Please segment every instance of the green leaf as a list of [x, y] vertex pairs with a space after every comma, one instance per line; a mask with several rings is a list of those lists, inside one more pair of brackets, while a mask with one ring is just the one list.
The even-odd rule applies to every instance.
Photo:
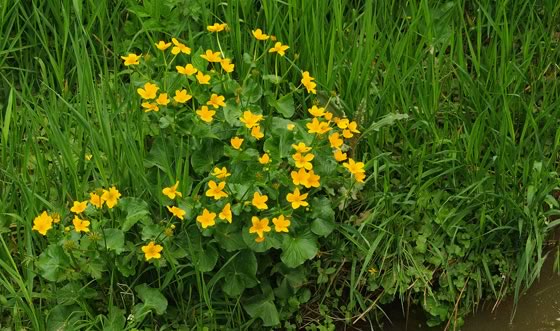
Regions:
[[243, 307], [252, 318], [260, 318], [263, 322], [265, 326], [277, 326], [280, 322], [278, 312], [272, 298], [263, 296], [264, 295], [259, 295], [249, 299], [248, 301], [243, 304]]
[[311, 231], [316, 234], [320, 236], [326, 236], [330, 234], [334, 229], [335, 225], [334, 221], [335, 219], [335, 213], [331, 206], [331, 203], [329, 199], [325, 197], [319, 198], [315, 197], [311, 202], [311, 206], [312, 212], [311, 217], [314, 219], [311, 225]]
[[[221, 247], [222, 248], [229, 252], [237, 251], [242, 249], [247, 248], [247, 246], [244, 241], [241, 233], [241, 229], [232, 224], [221, 224], [216, 227], [216, 230], [214, 235], [216, 240]], [[234, 217], [234, 223], [235, 221], [235, 215]]]
[[125, 330], [126, 319], [125, 316], [125, 311], [114, 306], [109, 307], [109, 312], [107, 322], [103, 327], [103, 331], [120, 331]]
[[194, 170], [197, 174], [202, 174], [207, 173], [212, 170], [212, 166], [222, 157], [223, 153], [223, 144], [220, 140], [214, 139], [204, 139], [200, 146], [196, 146], [196, 148], [193, 152], [191, 156], [191, 163]]
[[318, 250], [316, 237], [311, 232], [307, 232], [297, 237], [285, 236], [283, 241], [281, 259], [283, 263], [290, 268], [294, 268], [302, 264], [307, 260], [312, 259], [317, 254]]
[[295, 111], [294, 101], [292, 95], [285, 95], [276, 100], [275, 101], [272, 97], [268, 98], [267, 97], [269, 105], [273, 107], [280, 113], [285, 117], [288, 118], [292, 117]]
[[224, 269], [224, 277], [226, 281], [223, 283], [222, 290], [228, 295], [232, 297], [236, 297], [242, 294], [243, 290], [247, 288], [251, 288], [257, 285], [258, 282], [256, 277], [257, 269], [257, 260], [254, 253], [249, 250], [242, 250]]
[[145, 284], [142, 284], [135, 287], [135, 291], [138, 293], [138, 297], [142, 300], [144, 308], [149, 309], [154, 309], [157, 315], [163, 315], [167, 309], [168, 303], [167, 299], [162, 294], [159, 289], [149, 287]]
[[132, 197], [121, 198], [118, 205], [119, 208], [127, 213], [126, 217], [122, 226], [122, 231], [126, 232], [132, 228], [138, 221], [143, 220], [149, 219], [150, 216], [148, 208], [148, 204], [144, 201], [140, 199]]
[[124, 245], [125, 241], [124, 236], [123, 230], [110, 228], [111, 229], [105, 229], [103, 230], [106, 248], [110, 250], [114, 250], [118, 254], [122, 253], [124, 249]]
[[208, 272], [213, 270], [217, 262], [218, 258], [218, 252], [213, 245], [209, 245], [205, 247], [201, 247], [194, 252], [193, 263], [197, 266], [199, 271], [204, 272]]
[[260, 82], [256, 82], [253, 78], [249, 78], [245, 83], [242, 88], [241, 95], [245, 102], [251, 103], [255, 103], [262, 97], [263, 91]]
[[279, 84], [282, 82], [282, 78], [279, 76], [272, 74], [267, 74], [269, 75], [264, 75], [262, 76], [263, 80], [270, 82], [273, 84]]
[[68, 274], [68, 269], [70, 269], [70, 260], [68, 256], [62, 247], [57, 245], [49, 245], [47, 249], [40, 255], [35, 265], [39, 268], [41, 276], [50, 281], [57, 282], [65, 279]]

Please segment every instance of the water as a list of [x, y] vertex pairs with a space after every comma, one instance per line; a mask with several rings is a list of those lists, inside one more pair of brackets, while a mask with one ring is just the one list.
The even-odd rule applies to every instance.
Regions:
[[[489, 302], [488, 306], [482, 309], [472, 316], [468, 317], [461, 331], [560, 331], [560, 276], [552, 271], [552, 261], [551, 257], [544, 266], [540, 279], [522, 296], [519, 302], [512, 322], [510, 323], [513, 306], [513, 297], [506, 299], [492, 311], [493, 304]], [[392, 320], [393, 324], [388, 323], [382, 331], [440, 331], [444, 328], [429, 328], [425, 326], [422, 311], [410, 311], [408, 322], [397, 309], [388, 313]]]

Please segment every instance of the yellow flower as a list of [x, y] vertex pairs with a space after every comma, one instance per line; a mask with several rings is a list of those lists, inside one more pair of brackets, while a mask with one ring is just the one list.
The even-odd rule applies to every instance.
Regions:
[[307, 188], [314, 187], [320, 187], [320, 176], [316, 174], [315, 174], [313, 170], [311, 170], [308, 172], [308, 176], [306, 179], [302, 184]]
[[326, 111], [323, 116], [324, 116], [324, 118], [328, 121], [330, 121], [332, 119], [333, 115], [331, 112]]
[[344, 129], [342, 134], [344, 138], [349, 139], [353, 137], [353, 133], [348, 129]]
[[308, 194], [309, 193], [301, 194], [298, 188], [296, 188], [293, 193], [288, 193], [286, 199], [287, 197], [287, 201], [291, 203], [292, 208], [295, 209], [299, 208], [301, 206], [306, 207], [304, 206], [308, 206], [308, 203], [304, 200], [307, 198]]
[[251, 136], [252, 136], [258, 140], [264, 137], [264, 132], [263, 134], [259, 125], [255, 125], [257, 126], [252, 127], [251, 132]]
[[192, 99], [192, 95], [188, 94], [187, 90], [185, 89], [181, 89], [183, 90], [176, 90], [175, 93], [174, 100], [179, 103], [184, 103]]
[[228, 171], [226, 167], [222, 167], [221, 169], [217, 167], [216, 166], [213, 170], [212, 175], [218, 178], [219, 179], [225, 179], [225, 178], [230, 176], [231, 175]]
[[233, 148], [236, 149], [240, 149], [241, 146], [244, 140], [245, 139], [236, 136], [236, 137], [231, 138], [230, 142]]
[[78, 214], [82, 213], [87, 207], [87, 199], [86, 201], [78, 202], [80, 201], [74, 201], [73, 203], [73, 207], [69, 210], [72, 212]]
[[86, 154], [85, 157], [86, 160], [89, 161], [92, 159], [93, 155], [91, 154]]
[[161, 93], [156, 100], [156, 103], [160, 105], [166, 106], [170, 101], [168, 98], [168, 97], [167, 93]]
[[101, 196], [93, 192], [91, 192], [90, 195], [90, 203], [99, 209], [102, 208], [103, 205], [105, 201], [101, 198]]
[[162, 193], [171, 199], [175, 199], [176, 196], [182, 197], [182, 193], [179, 191], [177, 191], [178, 185], [179, 185], [179, 181], [176, 181], [175, 185], [174, 185], [170, 187], [165, 187], [162, 191]]
[[340, 149], [338, 149], [334, 152], [334, 156], [335, 160], [339, 162], [344, 161], [347, 159], [347, 154], [342, 152]]
[[247, 128], [251, 128], [259, 124], [257, 123], [263, 120], [263, 115], [257, 114], [255, 114], [250, 111], [244, 111], [242, 117], [239, 118], [240, 122], [244, 124]]
[[328, 137], [331, 147], [336, 149], [340, 148], [343, 144], [344, 143], [342, 139], [341, 140], [340, 135], [339, 133], [336, 133], [332, 134]]
[[271, 162], [271, 160], [268, 154], [266, 153], [265, 153], [260, 157], [258, 158], [259, 162], [260, 163], [264, 165], [265, 164], [267, 164]]
[[221, 53], [219, 52], [213, 52], [213, 51], [209, 49], [207, 50], [206, 50], [205, 54], [201, 54], [200, 57], [208, 61], [209, 62], [220, 62], [221, 60]]
[[363, 173], [365, 172], [364, 167], [364, 163], [362, 162], [355, 162], [351, 157], [350, 159], [349, 157], [348, 162], [343, 163], [343, 166], [348, 169], [350, 173], [354, 174], [354, 175], [358, 173]]
[[307, 123], [306, 125], [309, 133], [316, 133], [320, 135], [325, 133], [331, 130], [327, 122], [321, 122], [315, 117], [313, 119], [311, 123]]
[[260, 238], [264, 238], [264, 233], [266, 232], [270, 232], [271, 230], [270, 225], [269, 227], [269, 222], [268, 218], [259, 219], [257, 216], [253, 216], [252, 219], [252, 226], [249, 230], [249, 233], [254, 234], [252, 233], [257, 233], [258, 237]]
[[255, 29], [257, 30], [252, 30], [252, 35], [258, 40], [259, 40], [263, 41], [268, 39], [271, 37], [268, 35], [263, 33], [261, 29]]
[[234, 71], [235, 64], [231, 63], [231, 60], [227, 58], [225, 58], [220, 61], [220, 63], [222, 68], [225, 72], [230, 73]]
[[139, 60], [141, 57], [141, 55], [137, 55], [133, 53], [130, 53], [126, 56], [121, 56], [121, 57], [124, 61], [124, 65], [127, 66], [133, 65], [137, 65], [139, 64]]
[[211, 76], [210, 75], [206, 75], [204, 74], [200, 71], [197, 72], [196, 78], [199, 83], [199, 84], [204, 85], [208, 85], [211, 78]]
[[225, 97], [217, 94], [213, 93], [210, 98], [210, 99], [207, 103], [207, 105], [213, 106], [215, 108], [219, 108], [220, 106], [225, 107], [226, 105], [225, 101]]
[[365, 173], [363, 172], [359, 173], [355, 173], [354, 175], [354, 178], [359, 182], [364, 183], [365, 175]]
[[305, 169], [304, 168], [300, 168], [296, 173], [296, 171], [292, 171], [291, 174], [292, 180], [294, 185], [302, 185], [307, 182], [309, 175]]
[[295, 162], [295, 166], [298, 168], [304, 168], [308, 170], [312, 169], [313, 167], [312, 163], [311, 162], [314, 158], [314, 154], [310, 153], [304, 155], [300, 153], [297, 153], [292, 155], [292, 159], [293, 158]]
[[269, 53], [277, 52], [280, 56], [284, 56], [285, 55], [285, 51], [290, 47], [286, 45], [282, 45], [282, 43], [280, 42], [276, 42], [274, 47], [270, 49], [269, 48]]
[[170, 212], [175, 216], [182, 220], [184, 220], [184, 217], [186, 213], [187, 212], [178, 207], [174, 206], [170, 207], [171, 206], [166, 206], [169, 212]]
[[177, 40], [176, 38], [172, 38], [172, 41], [175, 46], [172, 49], [171, 53], [175, 55], [179, 54], [181, 52], [187, 54], [187, 55], [191, 53], [191, 49], [182, 43]]
[[86, 232], [84, 233], [90, 232], [89, 228], [90, 222], [86, 220], [81, 219], [77, 216], [75, 216], [73, 220], [73, 224], [76, 232], [80, 233], [81, 232]]
[[368, 269], [368, 271], [371, 275], [375, 275], [378, 271], [375, 267], [370, 267], [372, 268]]
[[357, 123], [354, 121], [353, 121], [348, 124], [348, 130], [349, 130], [354, 133], [360, 133], [360, 132], [357, 128]]
[[171, 43], [167, 43], [162, 40], [159, 41], [159, 42], [154, 45], [159, 49], [159, 50], [164, 51], [171, 46]]
[[210, 32], [220, 32], [226, 29], [227, 28], [227, 24], [225, 23], [220, 23], [222, 24], [216, 23], [212, 24], [214, 25], [208, 26], [207, 25], [207, 30]]
[[212, 110], [208, 110], [210, 109], [206, 106], [202, 106], [201, 109], [196, 111], [196, 113], [199, 117], [199, 118], [205, 122], [209, 123], [213, 121], [213, 117], [216, 113], [216, 111]]
[[287, 128], [289, 131], [293, 131], [295, 127], [296, 126], [292, 123], [288, 124], [287, 123]]
[[340, 120], [336, 121], [335, 122], [340, 129], [346, 129], [348, 127], [349, 121], [347, 118], [342, 118], [344, 119], [338, 119]]
[[206, 207], [203, 211], [202, 215], [197, 216], [197, 222], [201, 223], [202, 228], [205, 229], [210, 226], [216, 225], [215, 224], [216, 213], [210, 212], [209, 211]]
[[308, 93], [316, 94], [316, 85], [317, 85], [314, 81], [313, 83], [314, 78], [310, 76], [309, 72], [308, 71], [304, 71], [302, 74], [302, 77], [301, 82], [305, 87], [306, 88]]
[[228, 221], [230, 223], [232, 223], [232, 219], [231, 204], [229, 203], [227, 203], [223, 208], [219, 215], [218, 215], [220, 219]]
[[147, 112], [145, 113], [152, 111], [158, 112], [159, 110], [159, 108], [157, 104], [148, 102], [144, 102], [141, 104], [143, 108], [144, 106], [144, 112]]
[[164, 248], [160, 245], [156, 245], [154, 241], [151, 241], [149, 244], [142, 247], [142, 251], [144, 252], [146, 261], [148, 261], [151, 259], [160, 259], [161, 257], [161, 252]]
[[52, 213], [51, 215], [53, 222], [54, 223], [56, 224], [60, 222], [61, 221], [61, 217], [60, 214], [55, 212], [56, 213]]
[[143, 88], [139, 88], [137, 89], [137, 93], [144, 99], [154, 99], [159, 88], [157, 85], [147, 82], [144, 86]]
[[266, 195], [262, 195], [258, 192], [255, 192], [253, 197], [252, 200], [252, 205], [256, 207], [257, 209], [264, 210], [268, 209], [266, 202], [268, 200], [268, 196]]
[[308, 152], [313, 148], [311, 147], [306, 146], [306, 144], [302, 142], [300, 142], [296, 145], [297, 144], [292, 144], [292, 147], [297, 151], [295, 152], [302, 153], [306, 153]]
[[120, 192], [113, 186], [108, 190], [103, 190], [102, 198], [106, 203], [108, 208], [110, 209], [114, 207], [117, 203], [118, 200], [121, 196]]
[[32, 230], [38, 231], [41, 235], [46, 235], [48, 231], [52, 228], [53, 219], [46, 211], [42, 211], [44, 212], [38, 216], [34, 218]]
[[319, 117], [323, 116], [325, 112], [325, 108], [323, 107], [318, 107], [315, 105], [313, 105], [308, 111], [311, 115], [315, 117]]
[[288, 229], [291, 223], [289, 219], [285, 219], [284, 215], [281, 215], [277, 218], [273, 218], [272, 222], [274, 223], [276, 232], [289, 232]]
[[184, 66], [176, 66], [176, 71], [177, 69], [178, 73], [190, 76], [198, 72], [198, 71], [192, 64], [188, 64]]
[[227, 197], [228, 195], [227, 193], [223, 191], [224, 188], [226, 183], [225, 182], [221, 182], [218, 184], [212, 180], [210, 180], [208, 184], [209, 189], [205, 193], [207, 197], [212, 197], [216, 200]]

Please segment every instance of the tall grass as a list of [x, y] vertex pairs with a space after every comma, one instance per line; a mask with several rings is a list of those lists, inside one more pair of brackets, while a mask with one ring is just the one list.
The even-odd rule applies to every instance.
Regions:
[[[476, 303], [487, 297], [501, 299], [511, 287], [516, 297], [537, 278], [545, 256], [544, 241], [553, 224], [546, 219], [558, 207], [549, 194], [558, 187], [559, 115], [560, 98], [558, 81], [560, 4], [551, 0], [532, 3], [521, 1], [360, 1], [206, 1], [174, 1], [44, 1], [0, 0], [0, 44], [0, 125], [2, 130], [0, 160], [0, 230], [2, 234], [0, 292], [7, 299], [11, 324], [41, 330], [45, 322], [40, 312], [49, 293], [41, 293], [42, 281], [33, 272], [32, 263], [45, 244], [31, 241], [31, 219], [51, 201], [65, 201], [90, 189], [89, 181], [125, 188], [128, 192], [157, 199], [163, 177], [178, 178], [190, 170], [184, 142], [178, 141], [175, 155], [157, 155], [142, 127], [142, 116], [127, 96], [135, 92], [125, 85], [119, 55], [166, 36], [194, 37], [200, 29], [221, 19], [230, 25], [235, 59], [242, 59], [252, 29], [260, 27], [290, 46], [289, 55], [316, 77], [325, 99], [332, 97], [331, 110], [358, 118], [364, 135], [356, 143], [361, 158], [369, 159], [368, 193], [340, 213], [339, 240], [329, 244], [342, 277], [338, 281], [349, 288], [346, 311], [362, 312], [378, 305], [376, 292], [366, 291], [371, 281], [367, 270], [374, 264], [381, 272], [379, 281], [405, 301], [411, 283], [390, 280], [409, 270], [417, 270], [413, 277], [427, 289], [435, 277], [454, 268], [458, 260], [447, 260], [447, 249], [457, 245], [466, 260], [479, 256], [487, 257], [472, 265], [466, 282], [476, 285], [463, 292], [460, 287], [449, 287], [449, 298]], [[218, 315], [200, 316], [203, 325], [220, 315], [235, 313], [231, 326], [243, 320], [238, 303], [209, 301], [211, 290], [198, 275], [197, 295]], [[434, 238], [442, 238], [445, 249], [429, 248], [433, 256], [440, 256], [441, 264], [432, 271], [419, 256], [417, 239], [426, 229], [428, 223]], [[394, 121], [393, 126], [381, 126], [393, 114], [408, 115], [407, 119]], [[177, 287], [183, 281], [179, 266], [173, 282]], [[498, 266], [491, 265], [499, 255], [510, 263]], [[291, 63], [280, 62], [277, 71], [284, 72]], [[239, 60], [241, 73], [252, 69]], [[457, 237], [467, 233], [469, 245]], [[166, 20], [168, 11], [176, 20]], [[337, 255], [334, 247], [347, 256]], [[505, 281], [495, 282], [496, 275]]]

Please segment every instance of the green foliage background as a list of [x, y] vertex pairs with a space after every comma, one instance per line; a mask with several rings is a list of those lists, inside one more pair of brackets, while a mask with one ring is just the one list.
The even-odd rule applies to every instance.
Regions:
[[[65, 322], [77, 329], [119, 328], [126, 313], [119, 304], [101, 308], [98, 291], [133, 296], [154, 314], [137, 327], [160, 328], [159, 312], [173, 310], [185, 317], [185, 327], [257, 328], [277, 321], [262, 321], [271, 307], [266, 297], [242, 310], [239, 302], [213, 301], [212, 288], [200, 275], [191, 275], [194, 299], [162, 308], [169, 300], [153, 287], [99, 289], [94, 285], [60, 289], [37, 276], [36, 263], [46, 243], [32, 240], [31, 220], [53, 201], [66, 201], [90, 189], [91, 182], [117, 185], [128, 196], [141, 196], [147, 201], [158, 201], [164, 180], [177, 177], [169, 163], [159, 165], [162, 171], [156, 179], [148, 175], [146, 164], [154, 160], [171, 163], [181, 158], [171, 152], [163, 158], [149, 154], [152, 142], [134, 128], [141, 127], [141, 113], [120, 97], [133, 93], [122, 70], [120, 55], [145, 49], [160, 38], [197, 36], [208, 25], [222, 19], [232, 27], [234, 58], [241, 59], [253, 28], [260, 27], [277, 36], [298, 56], [297, 62], [316, 77], [321, 89], [336, 96], [335, 109], [359, 120], [363, 135], [356, 143], [357, 154], [370, 160], [367, 167], [374, 177], [349, 208], [337, 211], [334, 233], [321, 243], [321, 255], [303, 272], [287, 277], [292, 286], [306, 288], [295, 296], [292, 310], [286, 308], [284, 318], [293, 317], [286, 325], [309, 326], [328, 319], [352, 322], [366, 311], [373, 320], [380, 305], [396, 299], [409, 300], [424, 307], [430, 324], [461, 323], [461, 318], [484, 299], [497, 300], [512, 292], [516, 297], [537, 278], [545, 257], [547, 234], [556, 226], [558, 177], [559, 123], [560, 4], [555, 1], [350, 1], [204, 1], [200, 0], [104, 1], [78, 0], [46, 1], [1, 0], [0, 5], [0, 142], [0, 313], [2, 325], [39, 330], [52, 328]], [[53, 310], [56, 302], [71, 297], [80, 292], [80, 300]], [[77, 304], [85, 314], [70, 314]], [[85, 162], [84, 155], [93, 154], [92, 163]], [[238, 63], [242, 73], [253, 69]], [[171, 280], [189, 276], [170, 274]], [[373, 276], [368, 271], [372, 266], [379, 271]]]

